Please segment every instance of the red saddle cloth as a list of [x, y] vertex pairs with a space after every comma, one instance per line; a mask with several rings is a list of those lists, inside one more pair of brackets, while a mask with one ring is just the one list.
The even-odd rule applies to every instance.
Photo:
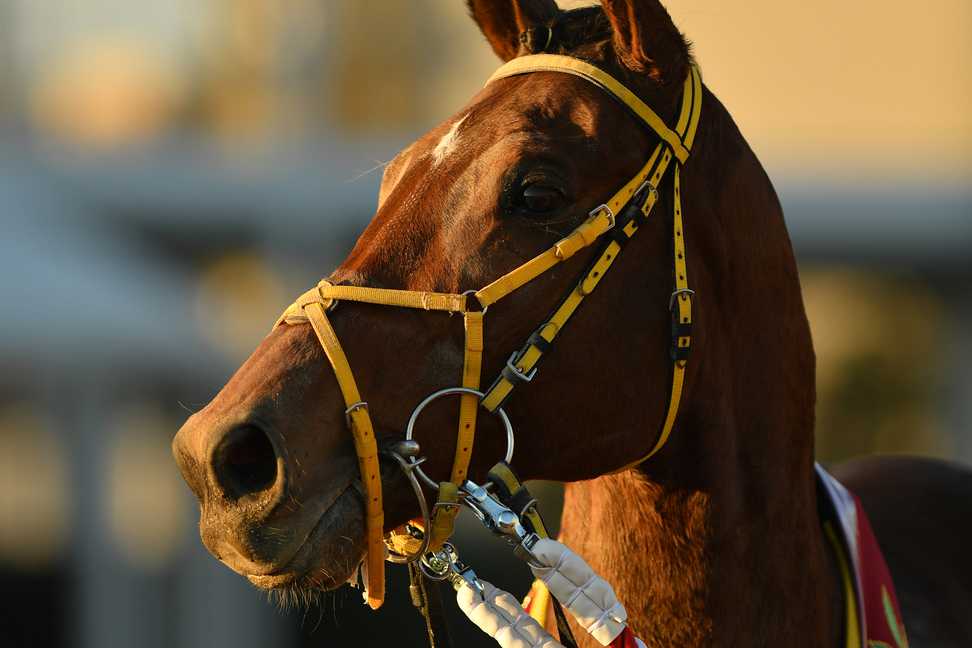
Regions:
[[816, 468], [824, 528], [834, 547], [841, 569], [847, 604], [846, 613], [846, 648], [908, 648], [908, 642], [891, 576], [867, 517], [857, 498], [818, 464]]

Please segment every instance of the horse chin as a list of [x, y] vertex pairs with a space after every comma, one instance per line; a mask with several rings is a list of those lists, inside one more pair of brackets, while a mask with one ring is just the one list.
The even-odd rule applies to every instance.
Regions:
[[365, 556], [365, 534], [360, 497], [356, 489], [349, 486], [321, 516], [294, 557], [281, 570], [265, 575], [246, 575], [247, 579], [258, 588], [270, 591], [279, 601], [309, 601], [312, 594], [335, 589], [352, 580]]

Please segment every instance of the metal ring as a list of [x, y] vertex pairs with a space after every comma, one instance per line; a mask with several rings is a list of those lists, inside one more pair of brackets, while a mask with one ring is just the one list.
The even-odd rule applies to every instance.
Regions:
[[[419, 415], [425, 407], [438, 398], [451, 395], [466, 394], [477, 396], [481, 400], [485, 397], [484, 393], [474, 389], [463, 387], [453, 387], [440, 390], [431, 394], [416, 406], [411, 415], [406, 426], [405, 435], [405, 440], [413, 440], [414, 427]], [[498, 407], [493, 413], [499, 416], [504, 426], [507, 439], [507, 448], [504, 461], [510, 463], [513, 455], [515, 438], [513, 428], [509, 418], [502, 407]], [[432, 490], [438, 490], [438, 483], [429, 478], [418, 465], [416, 459], [412, 458], [408, 461], [415, 474]]]
[[[461, 296], [465, 296], [470, 295], [476, 298], [478, 302], [477, 292], [479, 291], [472, 289], [460, 293]], [[480, 306], [482, 306], [480, 313], [481, 312], [484, 316], [487, 311], [489, 307], [488, 305], [484, 306], [483, 307], [480, 301]]]

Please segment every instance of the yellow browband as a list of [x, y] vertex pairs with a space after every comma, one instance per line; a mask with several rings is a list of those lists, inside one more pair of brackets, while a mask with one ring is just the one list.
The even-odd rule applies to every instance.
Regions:
[[[334, 285], [325, 280], [299, 297], [280, 317], [275, 325], [310, 323], [333, 369], [346, 404], [346, 419], [354, 438], [366, 500], [367, 572], [367, 599], [372, 609], [381, 606], [384, 596], [383, 506], [377, 446], [367, 404], [361, 399], [349, 363], [327, 317], [327, 311], [340, 300], [428, 310], [464, 313], [466, 335], [462, 387], [479, 389], [483, 349], [483, 316], [486, 308], [609, 233], [610, 238], [583, 278], [514, 356], [480, 401], [468, 393], [461, 396], [456, 450], [450, 480], [440, 487], [440, 502], [455, 501], [456, 485], [465, 480], [474, 440], [478, 406], [494, 412], [504, 403], [518, 383], [530, 380], [540, 360], [585, 297], [592, 292], [652, 210], [659, 197], [658, 188], [671, 161], [675, 159], [673, 190], [674, 289], [670, 305], [673, 316], [673, 377], [668, 409], [659, 435], [650, 451], [624, 468], [643, 462], [661, 449], [671, 434], [679, 407], [687, 358], [691, 345], [692, 303], [688, 282], [681, 206], [680, 167], [687, 159], [695, 137], [701, 110], [701, 77], [694, 65], [685, 81], [680, 116], [674, 130], [632, 92], [608, 74], [583, 61], [567, 56], [540, 54], [517, 58], [500, 67], [487, 83], [510, 76], [540, 71], [564, 72], [584, 78], [616, 97], [662, 138], [644, 167], [605, 203], [591, 211], [589, 217], [571, 233], [544, 252], [474, 293], [455, 294]], [[451, 535], [456, 506], [441, 506], [432, 520], [431, 547], [438, 547]], [[469, 295], [476, 298], [477, 308], [469, 308]]]

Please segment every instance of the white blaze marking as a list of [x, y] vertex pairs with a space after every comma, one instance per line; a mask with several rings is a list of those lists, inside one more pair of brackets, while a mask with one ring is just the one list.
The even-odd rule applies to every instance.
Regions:
[[436, 145], [432, 152], [433, 161], [436, 165], [442, 162], [446, 156], [454, 150], [458, 142], [458, 132], [460, 127], [468, 116], [467, 114], [454, 123], [449, 130]]

